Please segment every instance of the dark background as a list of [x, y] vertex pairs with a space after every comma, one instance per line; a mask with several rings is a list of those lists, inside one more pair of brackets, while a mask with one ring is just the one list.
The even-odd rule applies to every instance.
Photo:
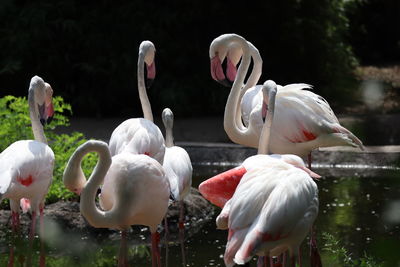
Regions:
[[315, 92], [326, 98], [334, 108], [338, 109], [357, 101], [356, 89], [357, 85], [352, 71], [359, 65], [374, 65], [383, 66], [400, 62], [400, 35], [399, 30], [400, 0], [366, 0], [362, 1], [326, 0], [284, 0], [249, 2], [221, 1], [142, 1], [69, 1], [65, 0], [29, 1], [1, 0], [0, 5], [0, 96], [8, 95], [26, 96], [31, 76], [39, 75], [52, 85], [55, 95], [61, 95], [65, 101], [72, 104], [74, 116], [95, 117], [126, 116], [142, 116], [137, 90], [136, 70], [138, 47], [142, 40], [151, 40], [157, 48], [156, 61], [157, 75], [152, 87], [148, 91], [154, 115], [158, 117], [164, 107], [170, 107], [178, 117], [222, 116], [229, 89], [224, 88], [212, 80], [210, 75], [208, 49], [212, 40], [223, 33], [237, 33], [250, 41], [259, 49], [264, 62], [260, 83], [271, 78], [281, 85], [297, 82], [309, 83], [315, 86]]

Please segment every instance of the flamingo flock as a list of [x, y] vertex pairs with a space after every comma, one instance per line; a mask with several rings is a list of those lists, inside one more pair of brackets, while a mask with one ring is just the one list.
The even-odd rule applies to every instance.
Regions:
[[[216, 220], [216, 228], [228, 230], [224, 261], [226, 266], [247, 264], [254, 256], [259, 256], [258, 266], [280, 266], [285, 265], [288, 254], [290, 267], [301, 266], [300, 246], [310, 231], [318, 214], [318, 190], [317, 181], [320, 176], [311, 170], [311, 151], [319, 147], [338, 146], [351, 146], [363, 149], [362, 142], [352, 133], [341, 125], [326, 100], [311, 91], [312, 86], [303, 83], [280, 86], [271, 79], [257, 86], [262, 67], [261, 55], [255, 45], [236, 34], [223, 34], [212, 41], [209, 51], [212, 79], [231, 88], [225, 107], [223, 126], [232, 142], [258, 149], [258, 154], [246, 159], [237, 167], [203, 181], [198, 188], [203, 197], [222, 209]], [[152, 267], [162, 267], [158, 230], [163, 218], [167, 226], [166, 215], [171, 203], [176, 202], [180, 205], [179, 232], [183, 266], [186, 266], [184, 238], [184, 200], [190, 194], [193, 170], [190, 157], [186, 150], [174, 144], [173, 135], [174, 113], [168, 108], [163, 109], [162, 118], [165, 129], [165, 137], [155, 123], [146, 89], [150, 87], [156, 75], [155, 60], [156, 49], [151, 41], [143, 41], [139, 47], [137, 70], [139, 96], [143, 112], [143, 117], [125, 120], [112, 132], [109, 142], [90, 140], [76, 148], [65, 167], [63, 179], [66, 188], [80, 196], [80, 212], [90, 225], [97, 228], [113, 228], [121, 231], [121, 241], [118, 258], [118, 266], [129, 266], [128, 231], [132, 225], [143, 225], [149, 227], [151, 235]], [[43, 125], [50, 122], [54, 112], [52, 101], [53, 89], [41, 78], [35, 75], [31, 80], [28, 92], [29, 111], [35, 140], [18, 140], [0, 153], [0, 200], [10, 199], [12, 230], [15, 235], [19, 230], [20, 206], [23, 212], [32, 211], [32, 220], [28, 241], [31, 245], [35, 234], [36, 216], [40, 215], [40, 231], [43, 231], [43, 217], [44, 201], [52, 180], [55, 157], [45, 138]], [[81, 167], [82, 160], [89, 152], [95, 152], [100, 157], [89, 178], [85, 177]], [[311, 266], [322, 266], [316, 246], [311, 246]], [[10, 245], [9, 266], [14, 266], [14, 246]], [[41, 255], [39, 266], [45, 266], [45, 259]], [[277, 258], [282, 259], [281, 265], [275, 263]], [[248, 73], [251, 60], [254, 68]], [[308, 156], [308, 168], [303, 159]], [[96, 203], [97, 196], [99, 200], [99, 207]]]

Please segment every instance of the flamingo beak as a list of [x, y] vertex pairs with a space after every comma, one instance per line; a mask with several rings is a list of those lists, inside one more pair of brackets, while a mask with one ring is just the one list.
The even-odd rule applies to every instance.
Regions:
[[235, 66], [229, 58], [225, 59], [222, 64], [220, 59], [217, 54], [216, 56], [211, 59], [211, 75], [213, 79], [226, 87], [231, 87], [235, 79], [237, 72], [236, 66]]
[[308, 173], [310, 177], [317, 179], [321, 178], [322, 177], [318, 174], [312, 171], [306, 167], [298, 167], [307, 173], [307, 175]]
[[204, 198], [208, 200], [215, 205], [222, 208], [229, 199], [231, 199], [241, 179], [246, 172], [246, 169], [243, 167], [236, 167], [238, 168], [231, 169], [215, 176], [207, 180], [202, 182], [199, 186], [199, 192], [202, 194]]
[[156, 71], [155, 62], [153, 61], [149, 66], [146, 62], [145, 65], [146, 65], [145, 70], [145, 85], [146, 89], [149, 89], [151, 86], [154, 80], [156, 75]]
[[46, 113], [47, 119], [46, 123], [49, 124], [51, 124], [49, 123], [53, 120], [54, 114], [54, 107], [52, 101], [51, 101], [49, 105], [46, 106]]

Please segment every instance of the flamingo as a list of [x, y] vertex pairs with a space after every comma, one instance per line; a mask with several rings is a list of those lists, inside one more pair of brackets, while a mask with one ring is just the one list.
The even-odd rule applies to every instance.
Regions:
[[[320, 96], [308, 90], [312, 87], [307, 84], [292, 84], [284, 86], [278, 86], [278, 92], [276, 98], [276, 106], [277, 114], [271, 129], [270, 151], [274, 153], [285, 154], [289, 153], [304, 157], [314, 149], [321, 147], [338, 146], [351, 146], [363, 149], [362, 142], [352, 133], [341, 125], [326, 100]], [[229, 67], [230, 79], [236, 74], [225, 108], [224, 119], [224, 128], [229, 137], [233, 142], [247, 146], [257, 148], [263, 124], [263, 119], [267, 112], [267, 105], [268, 99], [263, 99], [260, 85], [253, 87], [254, 82], [243, 86], [244, 80], [252, 57], [257, 61], [254, 50], [244, 38], [235, 34], [225, 34], [216, 38], [210, 45], [211, 73], [213, 79], [219, 81], [227, 79], [221, 64], [227, 58], [229, 62], [232, 54], [228, 52], [233, 42], [242, 48], [237, 51], [242, 52], [242, 60], [236, 73], [233, 65]], [[261, 103], [265, 103], [262, 109], [255, 108]], [[234, 61], [238, 61], [238, 55], [236, 51]], [[242, 118], [240, 118], [240, 107], [242, 111]]]
[[[80, 203], [80, 209], [81, 213], [91, 225], [97, 228], [115, 228], [121, 230], [121, 245], [119, 255], [118, 266], [127, 266], [127, 232], [130, 226], [135, 224], [148, 226], [150, 228], [152, 244], [152, 267], [161, 266], [160, 253], [158, 247], [158, 238], [157, 227], [167, 212], [170, 192], [169, 183], [162, 166], [158, 161], [146, 155], [139, 155], [123, 152], [112, 157], [108, 146], [105, 142], [90, 140], [78, 147], [69, 160], [64, 172], [64, 179], [71, 180], [71, 179], [86, 180], [81, 168], [81, 161], [88, 152], [96, 152], [99, 156], [99, 160], [94, 170], [82, 189]], [[102, 211], [96, 206], [95, 201], [97, 189], [104, 182], [99, 198]]]
[[222, 229], [229, 229], [229, 233], [224, 258], [226, 266], [232, 266], [236, 263], [243, 264], [249, 261], [253, 255], [267, 256], [271, 257], [279, 255], [288, 250], [291, 260], [291, 266], [295, 266], [295, 260], [298, 255], [300, 245], [306, 236], [318, 213], [318, 188], [312, 178], [321, 177], [305, 167], [303, 160], [298, 156], [293, 154], [283, 155], [265, 155], [269, 152], [270, 142], [270, 133], [274, 114], [276, 91], [276, 84], [272, 81], [266, 81], [263, 86], [263, 92], [269, 96], [268, 114], [261, 133], [258, 155], [249, 157], [238, 167], [211, 178], [200, 184], [199, 190], [205, 198], [223, 208], [216, 220], [217, 228]]
[[[15, 233], [19, 227], [19, 221], [20, 205], [24, 213], [30, 210], [32, 213], [32, 219], [29, 236], [30, 249], [34, 238], [37, 214], [39, 211], [40, 219], [40, 231], [43, 235], [43, 213], [45, 198], [52, 181], [54, 163], [55, 157], [53, 151], [47, 144], [47, 140], [44, 133], [43, 125], [51, 121], [54, 111], [52, 101], [53, 90], [49, 84], [44, 82], [39, 76], [35, 76], [31, 79], [28, 94], [28, 99], [31, 123], [35, 140], [22, 140], [14, 142], [3, 151], [0, 155], [0, 202], [4, 199], [9, 198], [12, 217], [12, 228]], [[11, 253], [9, 265], [13, 266], [13, 248], [11, 248]], [[40, 261], [40, 266], [44, 266], [44, 258], [41, 254]], [[30, 264], [30, 257], [28, 257], [28, 264]]]
[[[138, 90], [144, 116], [144, 118], [132, 118], [124, 121], [114, 130], [109, 141], [110, 147], [110, 151], [112, 156], [123, 152], [127, 152], [135, 154], [145, 154], [154, 158], [162, 164], [165, 151], [164, 138], [159, 128], [154, 124], [151, 110], [151, 106], [146, 91], [146, 84], [148, 88], [151, 82], [155, 77], [155, 65], [154, 61], [155, 53], [155, 47], [153, 43], [149, 41], [144, 41], [139, 45], [138, 66]], [[146, 78], [143, 76], [146, 71]]]
[[179, 223], [179, 236], [181, 245], [182, 261], [183, 266], [186, 266], [186, 263], [184, 249], [184, 205], [183, 200], [189, 195], [191, 187], [193, 170], [190, 158], [186, 150], [181, 147], [174, 145], [173, 136], [172, 132], [174, 119], [172, 111], [168, 108], [165, 108], [162, 113], [162, 120], [166, 131], [165, 140], [166, 149], [165, 153], [163, 166], [170, 183], [172, 197], [175, 201], [179, 201], [180, 210]]

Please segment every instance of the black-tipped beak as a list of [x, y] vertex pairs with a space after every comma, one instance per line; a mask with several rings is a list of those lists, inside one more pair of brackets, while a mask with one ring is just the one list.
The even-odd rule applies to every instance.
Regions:
[[45, 126], [46, 122], [45, 119], [41, 118], [40, 119], [40, 124], [41, 122], [42, 126]]
[[145, 79], [145, 85], [146, 89], [148, 89], [152, 86], [154, 79]]
[[217, 80], [217, 82], [226, 87], [231, 88], [233, 84], [233, 82], [232, 82], [227, 79], [222, 79], [224, 80]]
[[53, 119], [53, 116], [49, 116], [51, 117], [48, 117], [46, 123], [49, 124], [50, 124]]

